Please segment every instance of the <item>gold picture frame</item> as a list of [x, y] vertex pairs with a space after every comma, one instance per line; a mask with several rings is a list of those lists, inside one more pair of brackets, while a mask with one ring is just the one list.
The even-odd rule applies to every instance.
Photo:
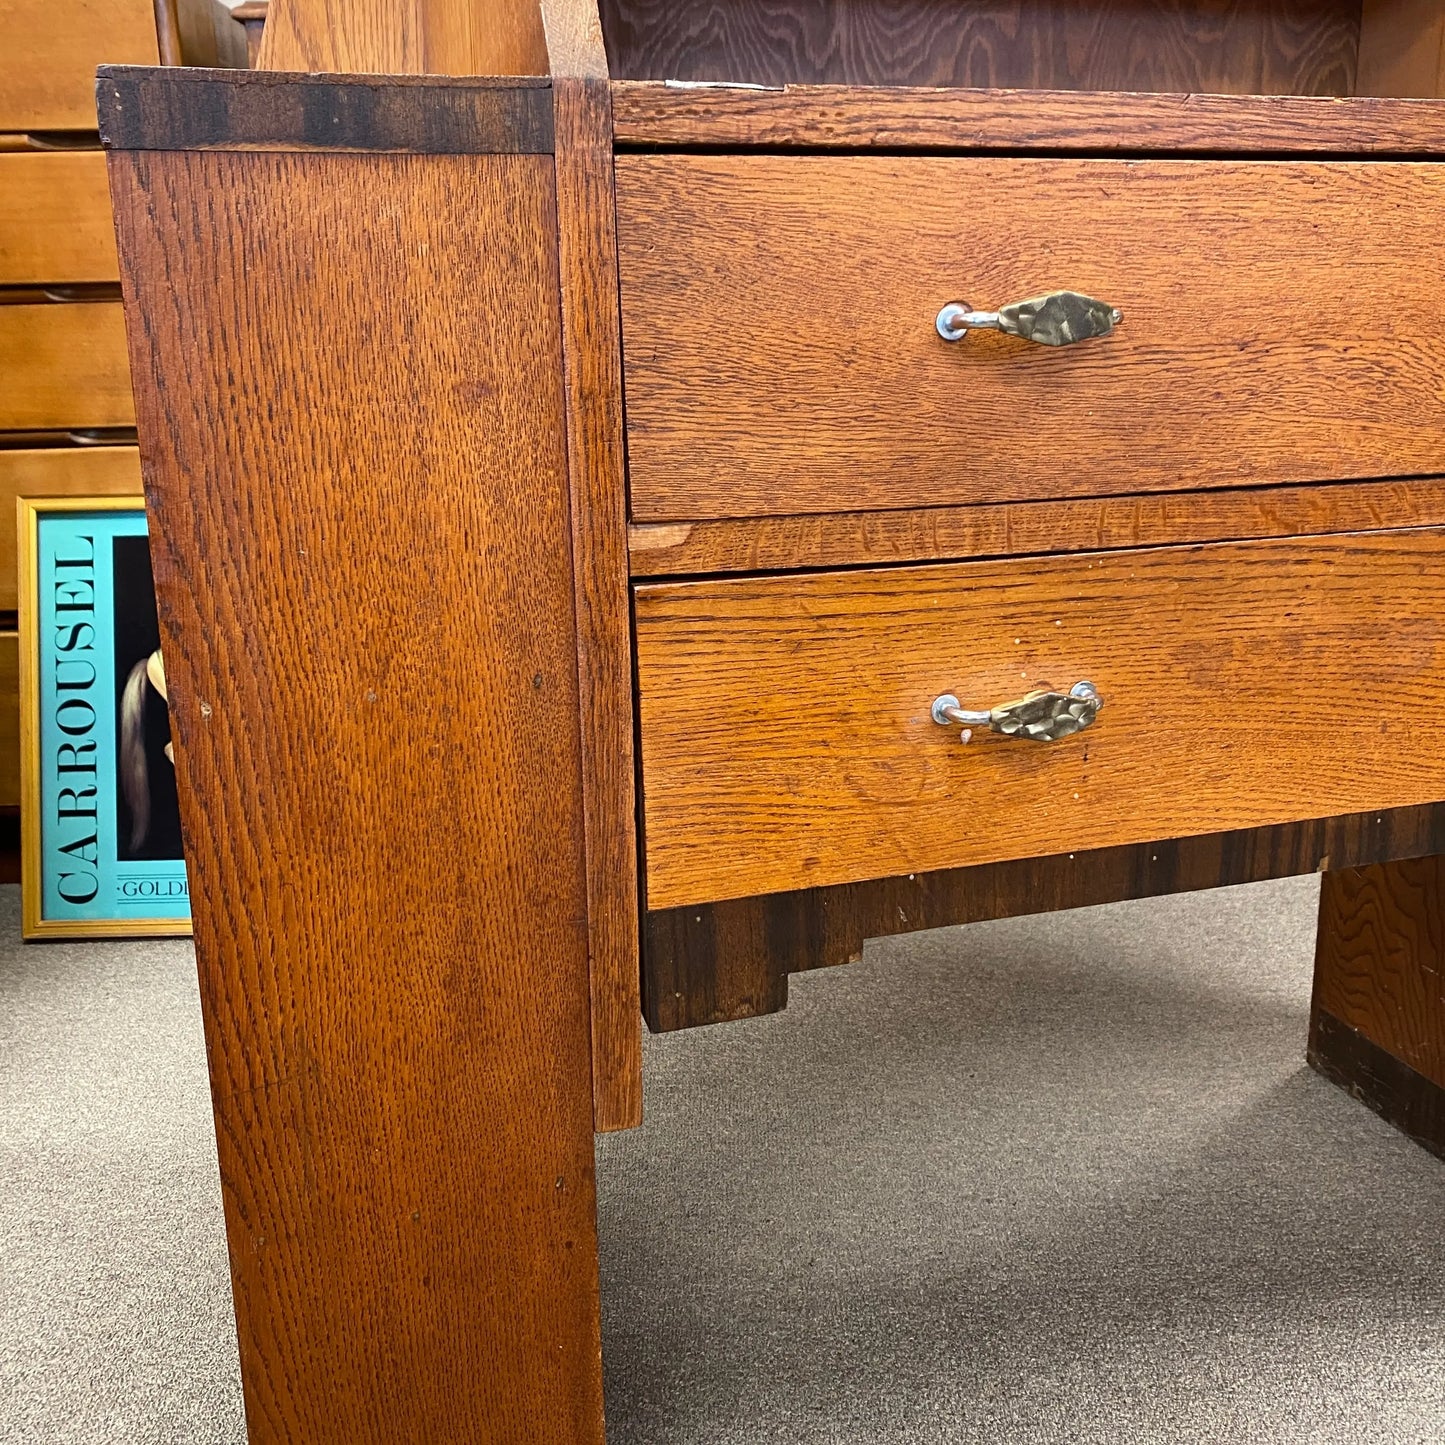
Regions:
[[[78, 520], [88, 515], [122, 521], [118, 514], [140, 514], [140, 530], [144, 533], [145, 500], [143, 496], [30, 496], [17, 498], [20, 674], [22, 936], [27, 940], [66, 938], [119, 938], [189, 936], [192, 932], [191, 918], [174, 916], [62, 917], [47, 912], [46, 831], [41, 799], [45, 787], [42, 759], [42, 642], [40, 588], [42, 568], [41, 533], [46, 517], [65, 516]], [[105, 830], [97, 821], [95, 838], [81, 840], [96, 846], [97, 857]], [[143, 899], [125, 900], [143, 907]]]

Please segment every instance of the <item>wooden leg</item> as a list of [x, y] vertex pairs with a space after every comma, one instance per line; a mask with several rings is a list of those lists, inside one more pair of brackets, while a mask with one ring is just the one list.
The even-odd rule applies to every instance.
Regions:
[[[486, 1441], [501, 1445], [599, 1445], [603, 1441], [576, 647], [563, 429], [552, 157], [544, 154], [384, 154], [406, 134], [373, 140], [377, 151], [140, 149], [113, 155], [112, 166], [189, 868], [249, 1433], [252, 1442]], [[343, 94], [280, 115], [393, 115], [447, 100], [436, 88], [401, 90], [394, 108]]]
[[1323, 880], [1309, 1044], [1310, 1064], [1425, 1147], [1445, 1158], [1445, 856], [1433, 856], [1330, 873]]

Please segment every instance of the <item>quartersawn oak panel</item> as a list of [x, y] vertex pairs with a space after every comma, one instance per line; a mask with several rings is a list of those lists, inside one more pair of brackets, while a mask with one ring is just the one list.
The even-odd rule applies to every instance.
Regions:
[[[619, 156], [617, 185], [632, 510], [638, 522], [769, 515], [1417, 474], [1445, 467], [1445, 333], [1423, 322], [1419, 301], [1442, 276], [1445, 169], [1429, 163], [1376, 163], [825, 156]], [[988, 308], [1065, 286], [1122, 307], [1125, 322], [1108, 339], [1050, 349], [993, 333], [946, 344], [933, 329], [938, 308], [953, 299]]]
[[[1445, 796], [1445, 772], [1435, 720], [1445, 699], [1445, 629], [1437, 607], [1445, 531], [1435, 529], [922, 567], [638, 586], [635, 597], [649, 909], [1437, 801]], [[997, 705], [1045, 681], [1062, 688], [1088, 677], [1107, 700], [1099, 721], [1083, 735], [1045, 746], [980, 734], [969, 747], [928, 716], [934, 697], [951, 691], [969, 706]]]
[[540, 6], [531, 0], [369, 0], [273, 0], [258, 49], [257, 68], [273, 71], [486, 76], [547, 74], [548, 59]]
[[112, 179], [131, 327], [158, 599], [167, 664], [250, 1439], [254, 1441], [602, 1441], [576, 645], [563, 416], [553, 163], [550, 157], [145, 152], [112, 156]]
[[[563, 338], [567, 357], [565, 392], [576, 608], [587, 867], [595, 1125], [600, 1132], [636, 1126], [642, 1115], [638, 852], [634, 818], [636, 793], [622, 393], [608, 89], [605, 80], [560, 76], [554, 82], [557, 122], [556, 172]], [[586, 40], [558, 17], [558, 45], [568, 40], [579, 69], [588, 63]]]
[[1359, 35], [1358, 0], [1114, 0], [1086, 5], [1074, 0], [894, 0], [866, 4], [843, 0], [732, 0], [719, 4], [679, 4], [674, 0], [601, 0], [601, 13], [612, 74], [632, 78], [789, 83], [887, 84], [1236, 93], [1349, 94], [1353, 84]]

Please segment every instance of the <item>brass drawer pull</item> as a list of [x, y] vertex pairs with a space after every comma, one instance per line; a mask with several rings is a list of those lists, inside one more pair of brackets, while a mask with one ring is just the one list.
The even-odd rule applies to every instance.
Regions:
[[971, 742], [973, 727], [984, 727], [1006, 736], [1044, 742], [1058, 741], [1092, 726], [1104, 701], [1090, 681], [1079, 681], [1065, 694], [1043, 687], [1019, 699], [988, 710], [964, 709], [954, 695], [944, 694], [932, 703], [931, 716], [938, 725], [962, 727], [961, 742]]
[[997, 330], [1039, 344], [1058, 347], [1108, 335], [1123, 319], [1122, 312], [1109, 304], [1069, 291], [1060, 291], [1006, 305], [996, 312], [973, 311], [965, 302], [954, 302], [944, 306], [936, 318], [936, 330], [945, 341], [959, 342], [972, 330]]

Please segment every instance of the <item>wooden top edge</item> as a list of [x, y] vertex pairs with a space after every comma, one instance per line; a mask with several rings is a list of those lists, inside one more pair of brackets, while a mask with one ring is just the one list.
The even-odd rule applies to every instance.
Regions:
[[478, 77], [310, 74], [173, 67], [107, 67], [98, 69], [97, 104], [101, 144], [115, 150], [249, 149], [445, 153], [550, 153], [554, 147], [550, 77]]
[[1445, 99], [1244, 95], [802, 85], [771, 88], [620, 80], [611, 84], [615, 142], [622, 145], [907, 149], [1190, 150], [1249, 153], [1307, 152], [1445, 154]]
[[151, 78], [169, 84], [210, 84], [255, 89], [313, 85], [448, 89], [470, 91], [551, 89], [551, 75], [458, 76], [442, 74], [403, 74], [273, 71], [177, 66], [100, 65], [97, 69], [98, 79], [122, 81], [131, 78]]

